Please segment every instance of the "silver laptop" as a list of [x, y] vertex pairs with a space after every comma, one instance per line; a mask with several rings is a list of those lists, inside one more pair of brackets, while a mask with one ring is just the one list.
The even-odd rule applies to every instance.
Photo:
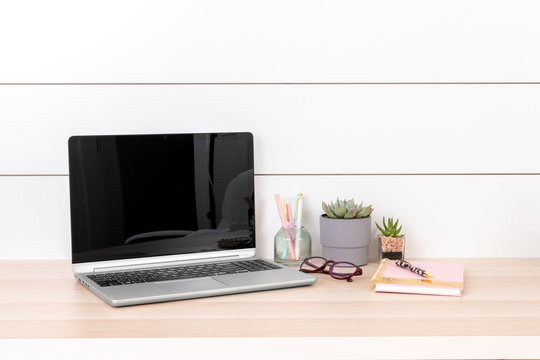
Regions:
[[69, 139], [69, 171], [72, 243], [72, 269], [77, 280], [113, 307], [300, 286], [313, 284], [317, 278], [297, 270], [256, 257], [253, 137], [251, 133], [209, 133], [199, 134], [74, 136]]

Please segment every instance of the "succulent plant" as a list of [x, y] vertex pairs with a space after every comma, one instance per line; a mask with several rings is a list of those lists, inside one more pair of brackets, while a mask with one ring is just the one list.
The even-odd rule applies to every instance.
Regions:
[[403, 226], [398, 226], [399, 219], [396, 219], [395, 224], [393, 218], [389, 218], [387, 223], [386, 224], [385, 219], [383, 216], [383, 223], [384, 229], [379, 226], [375, 221], [375, 223], [377, 227], [381, 232], [384, 236], [389, 237], [399, 238], [404, 236], [406, 234], [400, 234], [402, 227]]
[[364, 207], [362, 203], [356, 204], [353, 199], [349, 200], [341, 200], [337, 197], [335, 205], [332, 201], [329, 205], [322, 201], [322, 207], [326, 215], [330, 218], [356, 219], [369, 217], [373, 210], [371, 205]]

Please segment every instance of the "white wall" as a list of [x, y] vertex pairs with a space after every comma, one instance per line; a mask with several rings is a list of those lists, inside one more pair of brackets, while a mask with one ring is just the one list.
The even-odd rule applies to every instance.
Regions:
[[320, 253], [318, 222], [320, 202], [348, 196], [374, 205], [374, 221], [392, 215], [400, 218], [407, 233], [407, 255], [411, 257], [517, 257], [540, 256], [540, 231], [534, 222], [540, 213], [540, 144], [537, 140], [540, 116], [540, 49], [535, 45], [540, 35], [540, 4], [536, 1], [347, 1], [249, 0], [147, 1], [23, 1], [0, 3], [0, 258], [70, 258], [67, 139], [72, 134], [154, 133], [169, 132], [251, 131], [255, 134], [256, 161], [257, 231], [260, 255], [272, 257], [272, 238], [279, 225], [272, 196], [276, 191], [287, 197], [302, 191], [306, 200], [306, 223], [313, 236], [315, 253]]
[[3, 48], [0, 76], [3, 82], [249, 82], [341, 82], [360, 81], [419, 82], [540, 81], [540, 70], [537, 65], [540, 51], [536, 45], [540, 32], [537, 22], [539, 6], [537, 0], [392, 0], [380, 1], [358, 0], [189, 0], [96, 0], [89, 2], [78, 0], [19, 0], [2, 2], [0, 20]]

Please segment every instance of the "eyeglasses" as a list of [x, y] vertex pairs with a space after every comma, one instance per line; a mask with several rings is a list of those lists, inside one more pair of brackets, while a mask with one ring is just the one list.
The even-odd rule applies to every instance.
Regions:
[[[332, 260], [328, 260], [322, 257], [311, 257], [305, 259], [300, 266], [300, 271], [307, 273], [314, 273], [319, 272], [323, 273], [328, 274], [332, 277], [339, 280], [346, 280], [349, 282], [353, 281], [352, 277], [358, 275], [362, 275], [362, 269], [358, 266], [349, 262], [345, 262], [341, 261], [337, 262]], [[330, 266], [328, 270], [326, 270], [326, 266]]]

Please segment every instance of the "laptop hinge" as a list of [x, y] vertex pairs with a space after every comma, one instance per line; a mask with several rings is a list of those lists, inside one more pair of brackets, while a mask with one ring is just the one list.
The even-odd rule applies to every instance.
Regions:
[[222, 261], [233, 260], [241, 258], [241, 255], [231, 255], [225, 256], [206, 258], [202, 259], [179, 260], [159, 262], [146, 263], [129, 265], [125, 265], [105, 267], [97, 267], [93, 269], [93, 273], [102, 272], [109, 272], [129, 270], [150, 268], [159, 267], [165, 267], [177, 265], [181, 265], [204, 262], [205, 263], [218, 261]]

